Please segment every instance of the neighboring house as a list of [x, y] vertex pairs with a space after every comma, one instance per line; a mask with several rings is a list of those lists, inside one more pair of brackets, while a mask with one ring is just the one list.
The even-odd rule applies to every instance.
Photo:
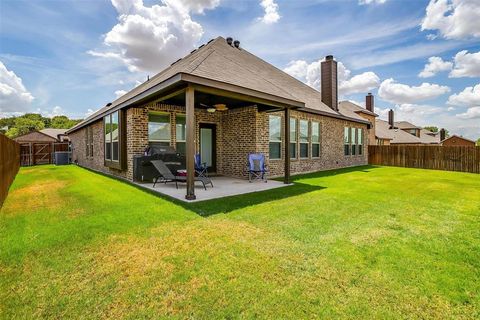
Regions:
[[37, 131], [33, 131], [29, 133], [19, 136], [13, 139], [19, 143], [40, 143], [51, 142], [68, 142], [69, 140], [66, 134], [67, 129], [56, 129], [48, 128]]
[[417, 145], [422, 143], [419, 138], [403, 130], [391, 125], [389, 122], [383, 120], [377, 119], [376, 122], [376, 129], [377, 145], [407, 145]]
[[394, 110], [389, 110], [388, 118], [389, 118], [388, 122], [380, 119], [376, 119], [376, 125], [375, 129], [376, 143], [378, 145], [424, 145], [426, 144], [439, 145], [441, 133], [435, 133], [422, 128], [406, 121], [394, 122]]
[[[219, 37], [203, 45], [123, 96], [102, 108], [77, 125], [67, 131], [73, 145], [73, 160], [82, 166], [133, 180], [133, 160], [135, 156], [142, 155], [148, 146], [170, 146], [186, 156], [187, 165], [187, 199], [194, 198], [193, 175], [194, 152], [199, 152], [215, 174], [236, 177], [246, 177], [245, 168], [248, 153], [262, 153], [266, 155], [271, 176], [285, 176], [285, 182], [289, 182], [289, 175], [293, 174], [367, 164], [368, 130], [372, 123], [355, 112], [342, 112], [338, 105], [337, 62], [329, 55], [321, 64], [322, 89], [321, 93], [240, 47], [239, 42]], [[116, 134], [110, 134], [114, 130], [118, 130]]]
[[47, 128], [39, 131], [41, 132], [55, 138], [59, 142], [68, 142], [69, 140], [68, 136], [66, 133], [67, 129], [61, 129]]
[[360, 116], [371, 123], [371, 127], [368, 130], [368, 140], [370, 145], [375, 144], [375, 130], [376, 132], [375, 124], [375, 120], [378, 115], [374, 113], [374, 97], [370, 92], [366, 97], [365, 105], [366, 107], [364, 108], [350, 101], [343, 101], [339, 102], [339, 112], [345, 115], [352, 117], [356, 117]]
[[38, 131], [34, 131], [17, 137], [13, 139], [21, 145], [20, 152], [21, 166], [27, 166], [39, 164], [54, 163], [54, 153], [60, 151], [68, 151], [69, 145], [69, 140], [66, 134], [67, 129], [56, 129], [49, 128]]
[[451, 136], [441, 141], [442, 146], [470, 146], [474, 147], [475, 146], [475, 142], [466, 138], [460, 136], [454, 135]]

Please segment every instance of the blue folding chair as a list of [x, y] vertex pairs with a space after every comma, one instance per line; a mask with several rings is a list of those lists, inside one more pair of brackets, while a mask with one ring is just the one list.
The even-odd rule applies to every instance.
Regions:
[[254, 180], [261, 180], [265, 182], [266, 183], [267, 182], [267, 178], [268, 170], [265, 161], [265, 157], [263, 154], [257, 153], [252, 153], [248, 155], [247, 170], [249, 177], [249, 182], [252, 182]]
[[198, 177], [208, 177], [207, 164], [206, 162], [201, 163], [201, 158], [200, 153], [196, 153], [198, 154], [195, 154], [195, 162], [194, 160], [195, 167], [195, 171]]

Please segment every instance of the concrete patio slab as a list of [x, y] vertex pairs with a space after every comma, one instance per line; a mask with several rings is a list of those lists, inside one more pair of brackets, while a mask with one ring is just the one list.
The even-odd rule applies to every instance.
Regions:
[[247, 180], [220, 176], [211, 178], [214, 186], [213, 188], [208, 184], [206, 191], [200, 181], [195, 183], [195, 188], [196, 200], [185, 200], [186, 188], [186, 183], [178, 183], [178, 189], [176, 189], [175, 184], [171, 182], [166, 184], [158, 183], [153, 189], [153, 183], [134, 183], [142, 187], [179, 200], [187, 202], [195, 202], [220, 198], [255, 192], [268, 190], [293, 185], [291, 184], [287, 185], [279, 181], [270, 180], [266, 183], [259, 181], [255, 181], [251, 183]]

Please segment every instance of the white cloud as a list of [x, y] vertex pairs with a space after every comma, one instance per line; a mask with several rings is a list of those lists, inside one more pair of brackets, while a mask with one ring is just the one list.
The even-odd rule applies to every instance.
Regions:
[[65, 111], [59, 106], [55, 106], [52, 110], [51, 114], [52, 116], [56, 116], [65, 115]]
[[480, 51], [475, 53], [469, 53], [466, 49], [457, 53], [454, 58], [455, 65], [453, 69], [450, 73], [449, 77], [457, 78], [460, 77], [480, 77]]
[[454, 94], [450, 96], [447, 103], [451, 105], [462, 106], [466, 106], [470, 107], [471, 106], [480, 105], [480, 84], [478, 84], [473, 87], [467, 87], [461, 92], [457, 94]]
[[15, 112], [24, 112], [29, 110], [30, 104], [34, 98], [30, 92], [26, 89], [22, 82], [22, 79], [16, 75], [13, 71], [9, 71], [4, 64], [0, 60], [0, 113]]
[[364, 93], [375, 88], [379, 85], [380, 81], [379, 77], [373, 72], [365, 72], [361, 74], [356, 75], [349, 79], [339, 83], [339, 89], [338, 87], [340, 93], [346, 95], [354, 93]]
[[358, 4], [361, 5], [378, 4], [383, 4], [388, 0], [358, 0]]
[[93, 109], [89, 108], [85, 114], [85, 118], [89, 117], [91, 115], [95, 112]]
[[422, 78], [426, 78], [431, 77], [442, 71], [448, 71], [452, 69], [453, 63], [448, 61], [443, 61], [441, 57], [439, 57], [433, 56], [428, 59], [428, 64], [426, 64], [424, 68], [418, 75], [418, 76]]
[[91, 50], [87, 52], [91, 55], [104, 58], [120, 60], [127, 66], [130, 71], [144, 71], [157, 72], [170, 64], [178, 58], [188, 53], [200, 39], [203, 34], [203, 29], [200, 24], [192, 20], [190, 13], [202, 13], [207, 9], [212, 9], [219, 5], [219, 0], [203, 0], [199, 1], [189, 0], [162, 0], [162, 5], [144, 6], [143, 0], [111, 0], [119, 15], [117, 24], [105, 35], [104, 44], [110, 49], [106, 51]]
[[125, 90], [118, 90], [114, 92], [116, 93], [115, 94], [116, 98], [118, 98], [122, 96], [128, 92]]
[[278, 4], [273, 0], [263, 0], [259, 3], [264, 9], [265, 13], [263, 17], [259, 19], [264, 23], [267, 24], [272, 24], [278, 22], [281, 16], [279, 15], [278, 10]]
[[[354, 93], [364, 93], [374, 88], [378, 87], [380, 80], [376, 74], [372, 72], [365, 72], [361, 74], [350, 77], [351, 71], [346, 68], [342, 62], [337, 62], [337, 69], [338, 87], [340, 95], [346, 95]], [[295, 60], [290, 62], [284, 70], [284, 71], [318, 90], [321, 88], [321, 60], [315, 61], [310, 64], [303, 60]]]
[[411, 86], [395, 82], [394, 78], [390, 78], [383, 81], [380, 86], [378, 93], [380, 98], [386, 101], [397, 104], [414, 103], [419, 101], [432, 99], [450, 91], [450, 88], [446, 86], [442, 86], [437, 84], [423, 83], [419, 86]]
[[480, 1], [476, 0], [431, 0], [426, 9], [426, 15], [421, 25], [421, 30], [437, 30], [445, 39], [461, 39], [471, 37], [480, 37]]
[[474, 107], [468, 108], [466, 112], [465, 113], [457, 114], [456, 116], [462, 119], [475, 119], [480, 118], [480, 106], [476, 106], [478, 107]]

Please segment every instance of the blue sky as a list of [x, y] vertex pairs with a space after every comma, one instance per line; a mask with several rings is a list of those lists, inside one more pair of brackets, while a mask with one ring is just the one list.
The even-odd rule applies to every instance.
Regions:
[[2, 0], [0, 6], [0, 117], [27, 112], [41, 112], [47, 115], [62, 114], [80, 118], [114, 100], [116, 95], [128, 90], [201, 44], [217, 36], [231, 36], [241, 41], [242, 47], [315, 87], [319, 85], [319, 62], [325, 55], [333, 54], [340, 63], [340, 92], [343, 98], [363, 103], [365, 94], [371, 91], [376, 97], [376, 111], [384, 118], [389, 107], [396, 110], [396, 120], [409, 120], [418, 125], [436, 125], [473, 139], [480, 137], [480, 22], [480, 0], [404, 0], [357, 0], [347, 1], [303, 0], [297, 1], [263, 0], [240, 1], [222, 0], [168, 0], [58, 1], [30, 1]]

